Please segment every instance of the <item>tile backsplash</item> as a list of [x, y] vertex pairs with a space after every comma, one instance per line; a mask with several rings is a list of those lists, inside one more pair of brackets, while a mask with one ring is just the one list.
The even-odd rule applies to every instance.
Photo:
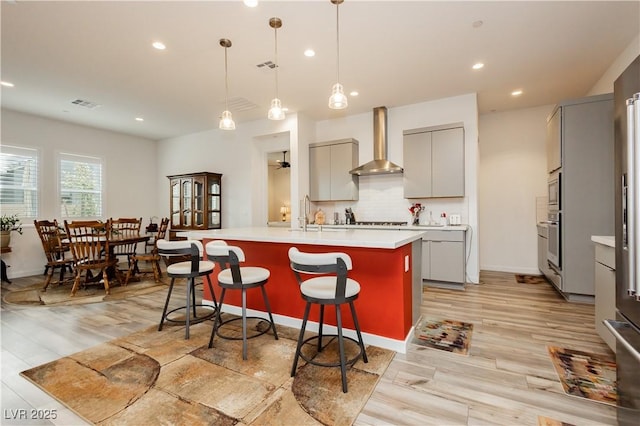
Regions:
[[441, 213], [446, 212], [447, 216], [454, 214], [460, 215], [462, 224], [468, 223], [468, 202], [466, 198], [411, 199], [404, 199], [403, 179], [402, 175], [377, 175], [375, 176], [360, 176], [359, 181], [359, 200], [355, 201], [323, 202], [312, 203], [312, 212], [315, 212], [318, 208], [322, 208], [329, 222], [333, 222], [333, 213], [338, 212], [341, 221], [345, 218], [344, 209], [351, 206], [357, 221], [399, 221], [410, 222], [412, 218], [409, 208], [413, 203], [420, 203], [426, 207], [420, 216], [420, 223], [425, 224], [429, 223], [430, 212], [434, 221], [439, 221]]

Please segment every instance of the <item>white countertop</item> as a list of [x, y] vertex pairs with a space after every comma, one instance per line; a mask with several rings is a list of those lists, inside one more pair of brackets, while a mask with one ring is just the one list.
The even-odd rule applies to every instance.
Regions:
[[[337, 225], [328, 224], [326, 225], [322, 225], [323, 229], [335, 229], [378, 230], [393, 230], [408, 231], [406, 230], [415, 231], [415, 230], [422, 231], [434, 230], [455, 231], [467, 231], [469, 225], [449, 225], [445, 226], [433, 225], [435, 226], [427, 225], [401, 225], [397, 226], [379, 225], [345, 225], [347, 224]], [[308, 229], [317, 229], [318, 225], [313, 224], [308, 226]]]
[[604, 245], [610, 247], [615, 248], [615, 237], [613, 236], [592, 236], [591, 239], [593, 242]]
[[178, 232], [177, 236], [185, 236], [191, 239], [201, 240], [206, 238], [231, 240], [265, 242], [300, 244], [335, 246], [395, 249], [422, 238], [427, 229], [420, 227], [416, 230], [411, 230], [404, 226], [405, 230], [388, 230], [366, 229], [336, 229], [323, 226], [323, 231], [313, 230], [304, 231], [295, 229], [274, 227], [262, 227], [232, 228], [213, 230]]

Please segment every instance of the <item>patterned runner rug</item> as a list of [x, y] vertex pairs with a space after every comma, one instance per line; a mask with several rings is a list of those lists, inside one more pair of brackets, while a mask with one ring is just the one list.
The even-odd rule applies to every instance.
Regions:
[[528, 275], [516, 274], [515, 277], [517, 282], [523, 284], [539, 284], [548, 283], [548, 282], [544, 276]]
[[553, 364], [565, 392], [569, 395], [576, 396], [616, 406], [617, 397], [616, 376], [616, 362], [603, 355], [595, 354], [559, 347], [547, 346]]
[[[299, 330], [278, 326], [279, 341], [270, 333], [249, 341], [248, 360], [242, 361], [242, 342], [216, 338], [212, 349], [207, 348], [213, 322], [207, 321], [190, 327], [191, 339], [184, 340], [184, 326], [167, 326], [160, 333], [153, 327], [25, 371], [20, 374], [92, 424], [142, 425], [147, 424], [197, 425], [232, 425], [238, 423], [247, 425], [280, 424], [313, 425], [352, 424], [394, 356], [394, 352], [371, 346], [366, 348], [369, 361], [366, 365], [360, 360], [348, 370], [348, 393], [342, 393], [340, 369], [314, 366], [300, 361], [295, 379], [289, 376]], [[330, 353], [337, 347], [327, 336], [325, 352]], [[261, 329], [266, 323], [249, 320], [253, 329]], [[226, 333], [239, 335], [240, 330], [228, 324]], [[347, 355], [353, 355], [358, 346], [347, 344]]]
[[419, 345], [464, 355], [468, 353], [473, 328], [473, 324], [453, 320], [429, 319], [421, 318], [415, 328], [414, 334], [413, 343]]

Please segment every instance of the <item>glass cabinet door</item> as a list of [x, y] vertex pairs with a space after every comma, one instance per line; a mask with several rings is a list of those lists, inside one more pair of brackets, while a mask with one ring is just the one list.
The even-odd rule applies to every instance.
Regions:
[[192, 222], [191, 214], [192, 212], [192, 183], [191, 179], [183, 179], [181, 184], [182, 186], [182, 227], [190, 227]]
[[205, 194], [204, 179], [201, 177], [193, 177], [193, 226], [198, 227], [202, 227], [204, 224], [204, 210]]
[[174, 227], [178, 226], [182, 223], [180, 215], [181, 209], [180, 204], [181, 200], [180, 191], [181, 188], [179, 179], [172, 179], [170, 182], [170, 208], [171, 226]]

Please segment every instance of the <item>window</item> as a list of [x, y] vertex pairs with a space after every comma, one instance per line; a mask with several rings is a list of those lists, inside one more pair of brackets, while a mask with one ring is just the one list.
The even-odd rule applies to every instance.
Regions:
[[61, 217], [66, 218], [101, 218], [103, 209], [102, 159], [98, 158], [62, 153], [59, 158], [59, 186]]
[[17, 214], [21, 219], [30, 218], [36, 218], [38, 214], [38, 151], [33, 149], [2, 145], [0, 156], [0, 209], [2, 213], [10, 215]]

